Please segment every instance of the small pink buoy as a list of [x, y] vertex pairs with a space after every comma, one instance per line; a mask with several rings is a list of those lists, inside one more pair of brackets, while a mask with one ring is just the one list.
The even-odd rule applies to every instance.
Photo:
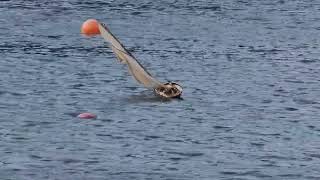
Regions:
[[82, 113], [77, 116], [78, 118], [85, 119], [95, 119], [97, 116], [91, 113], [87, 112], [86, 113]]

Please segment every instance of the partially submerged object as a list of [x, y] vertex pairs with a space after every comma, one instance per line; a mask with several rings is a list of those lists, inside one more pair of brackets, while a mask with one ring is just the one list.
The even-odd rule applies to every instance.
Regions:
[[166, 83], [162, 86], [160, 86], [154, 89], [154, 91], [156, 94], [162, 96], [160, 97], [173, 98], [180, 98], [182, 91], [182, 87], [178, 84], [173, 82], [169, 82], [167, 83]]
[[138, 61], [120, 42], [103, 23], [99, 23], [99, 30], [101, 35], [106, 41], [110, 43], [111, 47], [117, 58], [120, 62], [128, 65], [128, 67], [129, 71], [136, 80], [139, 83], [145, 86], [146, 88], [154, 90], [154, 92], [158, 95], [162, 97], [169, 98], [173, 98], [180, 97], [182, 93], [182, 87], [176, 83], [170, 82], [163, 84], [153, 77], [151, 75]]
[[100, 34], [106, 41], [110, 43], [111, 47], [117, 58], [121, 63], [126, 64], [127, 64], [129, 71], [138, 83], [142, 84], [145, 88], [151, 89], [158, 95], [162, 97], [169, 98], [178, 98], [181, 96], [182, 92], [182, 87], [178, 84], [173, 82], [163, 83], [159, 82], [158, 80], [151, 76], [151, 75], [138, 61], [120, 42], [103, 23], [98, 23]]
[[98, 117], [96, 115], [89, 112], [84, 112], [86, 113], [82, 113], [77, 116], [78, 118], [85, 119], [95, 119]]

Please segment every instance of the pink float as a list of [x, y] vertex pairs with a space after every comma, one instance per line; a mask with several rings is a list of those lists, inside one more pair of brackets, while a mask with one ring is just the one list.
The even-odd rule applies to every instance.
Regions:
[[97, 118], [97, 116], [91, 113], [87, 112], [86, 113], [82, 113], [77, 116], [78, 118], [85, 119], [93, 119]]

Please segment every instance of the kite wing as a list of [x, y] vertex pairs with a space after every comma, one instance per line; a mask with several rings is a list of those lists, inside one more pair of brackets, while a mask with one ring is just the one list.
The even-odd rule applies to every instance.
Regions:
[[137, 80], [136, 81], [145, 86], [146, 88], [151, 89], [155, 89], [155, 88], [163, 86], [163, 84], [150, 75], [147, 71], [138, 61], [120, 42], [103, 23], [99, 23], [99, 28], [101, 36], [108, 42], [110, 43], [111, 47], [117, 58], [120, 62], [128, 65], [128, 68], [133, 77]]

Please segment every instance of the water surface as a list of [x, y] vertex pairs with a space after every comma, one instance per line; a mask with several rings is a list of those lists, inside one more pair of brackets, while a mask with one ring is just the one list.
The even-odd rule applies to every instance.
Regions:
[[[319, 77], [320, 69], [319, 53], [320, 37], [320, 5], [319, 1], [295, 0], [291, 1], [275, 0], [264, 2], [255, 0], [249, 2], [232, 0], [218, 1], [177, 1], [165, 0], [157, 2], [144, 0], [132, 2], [127, 0], [111, 1], [36, 1], [8, 0], [0, 2], [0, 168], [1, 179], [156, 179], [182, 180], [187, 179], [291, 179], [320, 179], [320, 125], [319, 121], [320, 99]], [[80, 25], [88, 18], [95, 18], [107, 24], [112, 31], [131, 51], [151, 73], [162, 81], [176, 81], [184, 87], [183, 100], [164, 101], [155, 98], [153, 94], [138, 85], [129, 75], [125, 66], [119, 64], [101, 37], [87, 38], [79, 34]], [[80, 113], [88, 111], [98, 115], [97, 120], [82, 120], [75, 117]]]

